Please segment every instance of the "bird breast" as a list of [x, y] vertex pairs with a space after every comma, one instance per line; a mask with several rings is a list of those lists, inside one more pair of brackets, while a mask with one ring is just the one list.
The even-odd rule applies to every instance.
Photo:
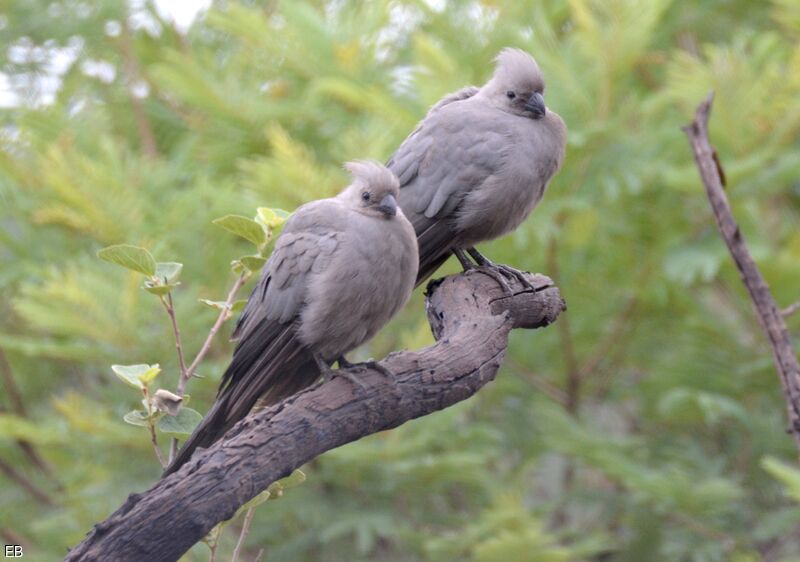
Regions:
[[328, 266], [310, 280], [306, 306], [301, 314], [300, 337], [303, 342], [326, 359], [332, 360], [358, 346], [370, 338], [402, 307], [413, 289], [418, 259], [415, 236], [410, 225], [402, 215], [389, 219], [370, 217], [354, 212], [347, 231], [343, 233], [340, 245]]
[[551, 132], [544, 120], [537, 121], [514, 116], [513, 124], [508, 131], [508, 143], [497, 171], [486, 178], [480, 187], [470, 190], [458, 212], [457, 230], [464, 245], [472, 245], [502, 236], [516, 229], [527, 217], [542, 198], [547, 184], [559, 168], [563, 154], [563, 142]]

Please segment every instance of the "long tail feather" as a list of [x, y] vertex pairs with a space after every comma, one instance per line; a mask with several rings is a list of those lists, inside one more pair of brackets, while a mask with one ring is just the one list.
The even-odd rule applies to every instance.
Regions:
[[277, 403], [314, 383], [320, 374], [312, 355], [298, 340], [293, 325], [265, 322], [237, 346], [232, 362], [224, 374], [217, 401], [185, 443], [173, 462], [164, 470], [163, 477], [171, 474], [188, 461], [197, 448], [210, 446], [250, 412], [257, 403], [262, 407]]

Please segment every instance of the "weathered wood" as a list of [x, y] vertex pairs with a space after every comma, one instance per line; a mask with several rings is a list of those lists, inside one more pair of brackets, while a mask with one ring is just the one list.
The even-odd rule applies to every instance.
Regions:
[[710, 143], [708, 132], [708, 125], [713, 98], [713, 91], [698, 107], [694, 121], [683, 128], [689, 139], [706, 192], [722, 238], [726, 244], [754, 305], [758, 318], [772, 348], [774, 362], [780, 378], [787, 407], [789, 422], [789, 432], [793, 434], [796, 443], [800, 447], [800, 365], [780, 309], [777, 305], [762, 274], [750, 253], [743, 235], [733, 215], [725, 190], [725, 176], [716, 152]]
[[99, 524], [66, 556], [68, 561], [140, 562], [164, 562], [177, 560], [186, 550], [205, 536], [216, 524], [233, 516], [239, 507], [279, 479], [328, 450], [448, 407], [469, 397], [494, 378], [505, 355], [509, 331], [515, 327], [536, 328], [551, 324], [566, 307], [551, 279], [538, 275], [528, 275], [536, 291], [527, 290], [517, 281], [509, 281], [516, 293], [507, 297], [494, 280], [476, 270], [429, 284], [426, 309], [437, 343], [422, 350], [392, 353], [379, 364], [395, 375], [390, 378], [376, 369], [357, 366], [347, 370], [363, 383], [363, 389], [342, 376], [314, 386], [282, 402], [242, 420], [223, 439], [206, 450], [199, 449], [186, 465], [141, 494], [134, 494], [105, 521]]

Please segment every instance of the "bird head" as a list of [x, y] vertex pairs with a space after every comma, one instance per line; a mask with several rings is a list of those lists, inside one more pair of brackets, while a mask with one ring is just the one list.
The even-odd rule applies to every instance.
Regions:
[[494, 105], [503, 110], [510, 113], [534, 119], [540, 119], [546, 115], [547, 111], [544, 100], [544, 81], [542, 73], [533, 57], [520, 49], [504, 48], [495, 59], [496, 65], [492, 79], [482, 89], [482, 95], [487, 96]]
[[399, 181], [393, 173], [381, 164], [373, 161], [350, 161], [343, 166], [351, 173], [352, 182], [342, 194], [350, 205], [363, 214], [388, 219], [396, 216], [399, 211], [397, 200], [399, 193]]

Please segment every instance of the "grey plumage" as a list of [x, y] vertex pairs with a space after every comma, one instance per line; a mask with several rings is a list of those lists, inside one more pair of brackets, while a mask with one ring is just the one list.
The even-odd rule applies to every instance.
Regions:
[[399, 203], [413, 225], [418, 238], [420, 261], [417, 284], [423, 282], [455, 251], [472, 248], [475, 244], [502, 236], [517, 228], [540, 200], [549, 181], [561, 166], [565, 154], [566, 128], [559, 115], [544, 107], [544, 81], [538, 66], [530, 55], [517, 49], [505, 49], [497, 56], [495, 73], [482, 88], [468, 87], [447, 96], [437, 103], [386, 164], [398, 177], [401, 185]]
[[238, 340], [231, 364], [224, 374], [215, 404], [164, 474], [173, 472], [188, 460], [197, 446], [207, 447], [247, 414], [257, 402], [261, 405], [274, 404], [311, 384], [335, 361], [373, 336], [404, 304], [413, 290], [418, 264], [417, 244], [413, 228], [396, 204], [399, 180], [380, 164], [369, 162], [350, 162], [346, 166], [353, 176], [353, 182], [336, 197], [315, 201], [301, 206], [287, 222], [237, 324], [233, 337]]

